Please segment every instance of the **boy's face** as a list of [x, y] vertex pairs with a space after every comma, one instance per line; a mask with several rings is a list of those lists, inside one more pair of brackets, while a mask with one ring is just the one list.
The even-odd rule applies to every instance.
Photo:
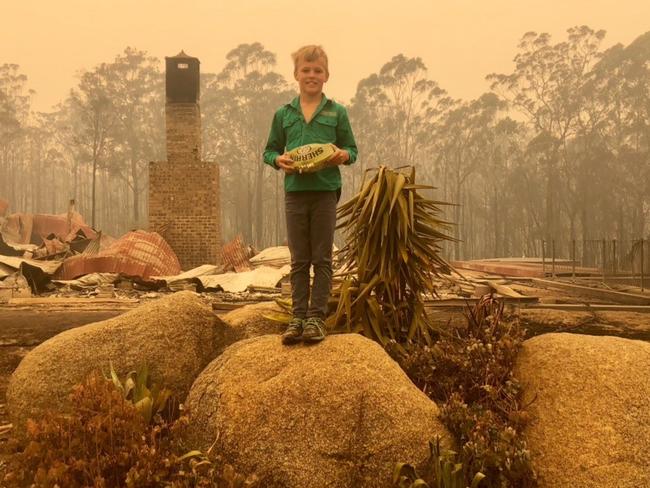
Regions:
[[294, 74], [296, 81], [298, 81], [300, 92], [309, 95], [317, 95], [322, 92], [323, 84], [328, 80], [329, 75], [323, 62], [319, 59], [312, 61], [303, 60], [299, 61]]

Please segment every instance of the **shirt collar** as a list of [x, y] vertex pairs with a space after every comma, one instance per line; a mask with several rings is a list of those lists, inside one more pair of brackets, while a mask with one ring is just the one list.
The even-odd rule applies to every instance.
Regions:
[[[299, 95], [297, 96], [289, 103], [286, 105], [290, 106], [298, 112], [300, 113], [301, 112]], [[330, 101], [324, 93], [323, 94], [322, 99], [320, 103], [315, 112], [316, 113], [318, 112]]]

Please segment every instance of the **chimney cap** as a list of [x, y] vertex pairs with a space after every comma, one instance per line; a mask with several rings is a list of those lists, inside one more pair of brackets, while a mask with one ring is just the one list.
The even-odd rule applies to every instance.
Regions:
[[176, 56], [166, 57], [164, 58], [167, 59], [190, 59], [195, 60], [200, 63], [200, 62], [197, 58], [190, 56], [183, 51], [185, 50], [181, 50]]

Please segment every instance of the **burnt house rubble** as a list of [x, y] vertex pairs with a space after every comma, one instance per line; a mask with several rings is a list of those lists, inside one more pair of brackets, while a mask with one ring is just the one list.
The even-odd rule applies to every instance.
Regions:
[[[87, 225], [71, 200], [67, 214], [54, 215], [9, 212], [12, 203], [0, 199], [0, 301], [46, 294], [56, 294], [64, 290], [93, 293], [110, 294], [111, 288], [127, 292], [147, 291], [162, 289], [208, 289], [241, 291], [260, 283], [266, 288], [275, 287], [283, 276], [278, 267], [264, 266], [254, 269], [247, 260], [255, 253], [238, 237], [222, 248], [220, 225], [219, 165], [201, 160], [200, 79], [200, 61], [182, 52], [166, 59], [166, 161], [151, 162], [149, 168], [149, 230], [137, 229], [115, 239]], [[229, 271], [243, 273], [234, 278], [228, 275]]]
[[[181, 290], [191, 290], [209, 295], [215, 309], [228, 310], [253, 302], [290, 297], [290, 255], [287, 246], [269, 247], [258, 252], [239, 235], [219, 247], [218, 259], [201, 262], [192, 267], [185, 266], [177, 251], [183, 252], [184, 246], [174, 248], [163, 229], [160, 233], [150, 230], [133, 230], [116, 239], [88, 226], [71, 201], [67, 212], [58, 215], [10, 213], [10, 203], [0, 199], [0, 303], [11, 304], [47, 303], [51, 300], [83, 297], [107, 300], [137, 301]], [[497, 258], [467, 261], [451, 261], [455, 272], [436, 283], [437, 297], [432, 297], [425, 303], [434, 312], [458, 310], [490, 293], [502, 298], [509, 306], [567, 312], [645, 312], [650, 311], [650, 292], [638, 283], [638, 276], [604, 275], [601, 268], [578, 265], [572, 260], [535, 258]], [[338, 265], [334, 259], [335, 275]]]
[[249, 260], [258, 253], [239, 236], [223, 246], [220, 225], [219, 164], [201, 160], [200, 77], [200, 60], [181, 51], [178, 55], [166, 58], [166, 160], [151, 162], [149, 166], [149, 228], [134, 230], [118, 237], [109, 236], [87, 225], [71, 200], [67, 213], [51, 215], [10, 212], [11, 202], [0, 199], [0, 302], [72, 295], [112, 298], [186, 289], [230, 293], [246, 298], [250, 294], [280, 295], [280, 283], [288, 274], [289, 253], [287, 247], [273, 248], [256, 260]]
[[71, 201], [68, 213], [56, 215], [21, 213], [8, 213], [10, 206], [4, 199], [0, 201], [0, 303], [37, 296], [87, 295], [92, 296], [130, 296], [157, 291], [175, 291], [183, 289], [240, 293], [257, 289], [271, 295], [280, 293], [280, 283], [289, 273], [289, 255], [287, 247], [271, 248], [263, 252], [257, 260], [251, 260], [257, 253], [238, 236], [219, 250], [220, 258], [183, 270], [182, 263], [165, 234], [147, 230], [133, 230], [116, 239], [88, 226]]

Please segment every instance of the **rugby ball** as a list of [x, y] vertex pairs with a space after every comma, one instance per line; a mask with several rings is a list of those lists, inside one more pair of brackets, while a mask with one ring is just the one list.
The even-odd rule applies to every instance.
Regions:
[[301, 146], [289, 151], [288, 155], [294, 163], [293, 167], [300, 173], [306, 173], [315, 172], [325, 167], [328, 160], [332, 157], [336, 150], [334, 144], [309, 144]]

